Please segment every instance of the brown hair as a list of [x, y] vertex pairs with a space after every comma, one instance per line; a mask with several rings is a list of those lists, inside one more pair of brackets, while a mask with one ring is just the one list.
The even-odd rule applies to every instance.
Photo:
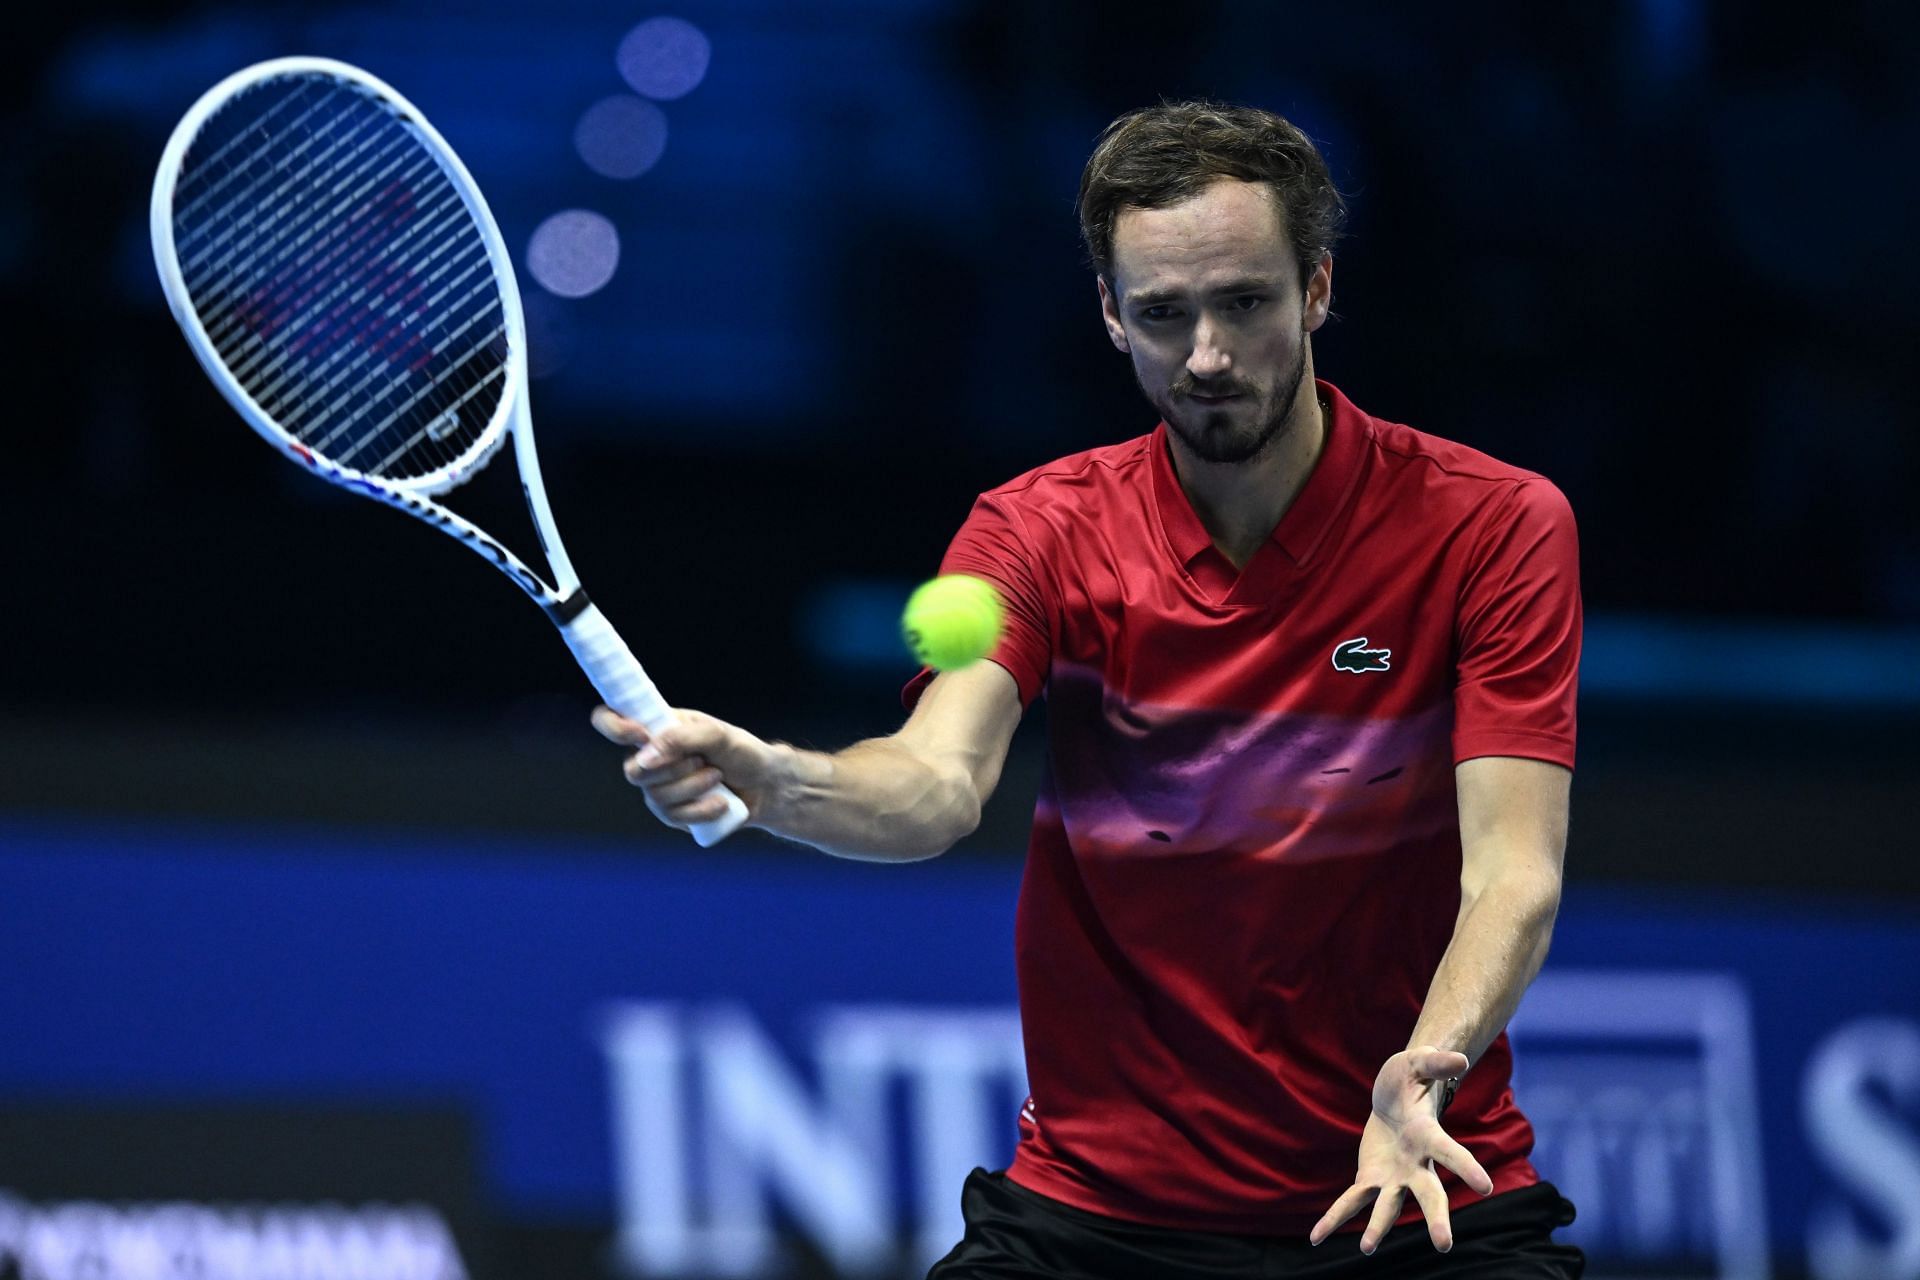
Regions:
[[1126, 208], [1158, 209], [1189, 199], [1219, 178], [1265, 183], [1278, 199], [1290, 245], [1300, 265], [1302, 287], [1322, 255], [1330, 251], [1345, 218], [1345, 203], [1313, 141], [1290, 121], [1262, 109], [1201, 101], [1168, 102], [1127, 113], [1105, 128], [1081, 177], [1078, 206], [1082, 235], [1092, 267], [1111, 280], [1114, 227], [1119, 213]]

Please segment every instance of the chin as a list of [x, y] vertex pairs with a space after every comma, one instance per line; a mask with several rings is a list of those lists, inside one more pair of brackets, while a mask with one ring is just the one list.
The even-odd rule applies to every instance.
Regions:
[[1271, 441], [1270, 435], [1263, 438], [1262, 421], [1236, 421], [1232, 410], [1212, 409], [1204, 411], [1197, 418], [1186, 413], [1162, 413], [1171, 429], [1198, 458], [1209, 463], [1237, 463], [1249, 460]]
[[1204, 429], [1197, 431], [1181, 429], [1176, 432], [1191, 453], [1204, 462], [1214, 464], [1236, 464], [1245, 462], [1259, 452], [1262, 443], [1247, 436], [1227, 430]]

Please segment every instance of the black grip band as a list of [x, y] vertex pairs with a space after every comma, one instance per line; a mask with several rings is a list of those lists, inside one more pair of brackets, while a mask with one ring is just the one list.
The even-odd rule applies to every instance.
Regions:
[[543, 605], [544, 610], [557, 626], [565, 626], [585, 611], [592, 604], [584, 589], [576, 587], [570, 594], [555, 603]]

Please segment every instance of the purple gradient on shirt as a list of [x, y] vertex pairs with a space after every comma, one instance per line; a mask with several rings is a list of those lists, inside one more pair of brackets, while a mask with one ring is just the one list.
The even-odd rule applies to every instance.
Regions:
[[1042, 817], [1054, 807], [1076, 850], [1114, 855], [1218, 852], [1269, 856], [1293, 862], [1378, 853], [1395, 844], [1438, 835], [1456, 822], [1451, 753], [1452, 707], [1445, 701], [1411, 717], [1395, 719], [1202, 709], [1130, 702], [1109, 688], [1097, 669], [1056, 663], [1048, 685], [1048, 720], [1052, 740], [1051, 785], [1041, 796]]

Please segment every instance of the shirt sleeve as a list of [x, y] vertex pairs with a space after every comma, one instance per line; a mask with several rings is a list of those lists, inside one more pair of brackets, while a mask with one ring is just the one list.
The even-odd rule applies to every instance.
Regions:
[[1567, 499], [1548, 481], [1534, 477], [1519, 484], [1495, 508], [1474, 542], [1474, 560], [1463, 582], [1456, 619], [1455, 762], [1494, 754], [1530, 758], [1574, 767], [1577, 674], [1582, 628], [1576, 524]]
[[[1030, 705], [1045, 683], [1052, 652], [1050, 617], [1042, 576], [1036, 571], [1034, 550], [1021, 522], [1002, 494], [982, 494], [948, 548], [940, 568], [940, 574], [968, 574], [988, 581], [998, 590], [1003, 606], [1002, 635], [986, 658], [1005, 668], [1017, 682], [1023, 707]], [[925, 667], [902, 689], [902, 703], [910, 711], [937, 673]]]

